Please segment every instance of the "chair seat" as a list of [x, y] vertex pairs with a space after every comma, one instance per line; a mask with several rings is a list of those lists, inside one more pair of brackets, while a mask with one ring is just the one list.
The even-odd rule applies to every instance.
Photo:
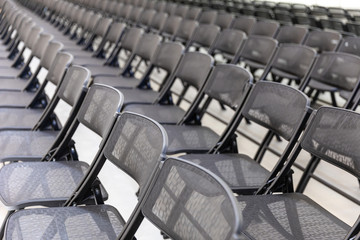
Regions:
[[175, 124], [179, 122], [184, 116], [186, 112], [177, 106], [171, 105], [149, 105], [137, 104], [133, 104], [125, 107], [124, 110], [125, 111], [133, 112], [141, 114], [151, 118], [152, 119], [162, 124]]
[[12, 67], [10, 68], [0, 68], [0, 79], [3, 78], [17, 78], [18, 74], [20, 73], [20, 69], [12, 68]]
[[23, 162], [7, 164], [0, 169], [0, 192], [1, 200], [5, 205], [23, 207], [34, 205], [53, 206], [59, 206], [68, 199], [81, 181], [89, 166], [88, 163], [76, 161], [59, 161], [55, 162]]
[[39, 120], [44, 110], [42, 109], [33, 109], [11, 108], [0, 108], [0, 130], [31, 130]]
[[[0, 107], [13, 107], [24, 108], [28, 106], [32, 100], [34, 98], [35, 94], [34, 92], [23, 92], [5, 91], [0, 91]], [[1, 79], [0, 81], [1, 83]]]
[[243, 60], [243, 62], [247, 65], [252, 68], [259, 69], [264, 69], [266, 65], [264, 65], [264, 64], [249, 60]]
[[210, 150], [218, 142], [219, 136], [213, 131], [208, 127], [188, 125], [163, 125], [164, 128], [168, 135], [168, 139], [169, 141], [167, 153], [172, 154], [184, 152], [191, 153], [204, 153]]
[[123, 93], [124, 97], [124, 105], [133, 104], [150, 104], [154, 102], [157, 98], [159, 95], [159, 93], [151, 90], [133, 89], [118, 89]]
[[42, 158], [50, 149], [56, 137], [59, 132], [57, 131], [0, 131], [0, 162], [21, 160], [23, 161], [38, 160]]
[[253, 190], [255, 191], [262, 185], [269, 175], [269, 171], [267, 170], [248, 156], [243, 154], [189, 154], [181, 156], [181, 158], [191, 161], [204, 167], [208, 169], [220, 177], [234, 190]]
[[[7, 58], [3, 59], [0, 59], [0, 69], [3, 68], [9, 68], [13, 65], [14, 61], [15, 60], [11, 60]], [[1, 55], [1, 51], [0, 53]]]
[[293, 74], [280, 70], [281, 69], [272, 68], [271, 71], [274, 75], [284, 78], [288, 79], [292, 79], [296, 81], [299, 81], [300, 79], [299, 77]]
[[1, 90], [10, 91], [18, 91], [18, 92], [23, 90], [27, 85], [28, 81], [26, 79], [16, 78], [0, 78], [0, 92]]
[[[28, 209], [14, 213], [10, 218], [5, 231], [5, 235], [7, 239], [21, 239], [25, 236], [29, 239], [57, 239], [61, 236], [66, 236], [67, 239], [81, 239], [85, 240], [94, 239], [116, 239], [122, 230], [125, 222], [116, 209], [108, 205], [96, 205], [94, 206], [66, 207]], [[18, 229], [21, 229], [22, 235], [19, 236]]]
[[334, 92], [338, 91], [338, 88], [321, 82], [314, 80], [310, 80], [309, 84], [308, 85], [309, 87], [317, 90], [324, 91]]
[[237, 196], [238, 208], [241, 209], [243, 220], [243, 231], [250, 239], [328, 239], [344, 239], [350, 227], [331, 214], [309, 198], [301, 194], [295, 193], [290, 194], [272, 195], [244, 196]]
[[108, 76], [99, 76], [94, 79], [94, 83], [99, 83], [115, 87], [120, 89], [121, 88], [134, 88], [138, 86], [140, 84], [141, 80], [134, 77], [112, 76], [114, 77]]
[[102, 66], [88, 66], [87, 68], [90, 70], [93, 77], [104, 76], [116, 76], [120, 75], [120, 69], [118, 67]]

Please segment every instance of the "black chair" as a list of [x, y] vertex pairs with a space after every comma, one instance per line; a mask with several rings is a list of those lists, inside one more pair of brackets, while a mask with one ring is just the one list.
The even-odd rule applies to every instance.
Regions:
[[240, 30], [244, 32], [248, 35], [250, 35], [252, 27], [253, 27], [256, 22], [256, 18], [249, 16], [239, 16], [235, 19], [234, 19], [231, 25], [231, 28], [238, 30]]
[[281, 26], [278, 31], [275, 38], [278, 42], [280, 44], [285, 43], [302, 44], [305, 39], [308, 32], [309, 31], [305, 28], [300, 26]]
[[178, 30], [183, 19], [181, 17], [177, 16], [169, 16], [166, 20], [166, 21], [160, 33], [165, 39], [170, 39], [171, 41]]
[[358, 37], [344, 37], [340, 43], [336, 51], [338, 52], [342, 52], [355, 55], [358, 56], [360, 56], [360, 38]]
[[209, 50], [215, 41], [220, 32], [220, 27], [216, 25], [214, 25], [202, 24], [197, 27], [189, 40], [187, 41], [186, 48], [187, 51], [192, 50], [190, 49], [195, 48], [195, 50], [205, 49], [206, 51], [210, 51]]
[[178, 41], [185, 45], [191, 38], [195, 31], [199, 25], [199, 22], [195, 20], [191, 20], [183, 19], [180, 23], [180, 24], [172, 39], [170, 40], [174, 41]]
[[202, 13], [201, 14], [197, 20], [199, 23], [200, 24], [214, 24], [214, 23], [216, 20], [218, 13], [217, 11], [213, 10], [209, 10], [207, 11], [202, 11]]
[[314, 48], [318, 53], [320, 53], [328, 51], [335, 51], [342, 38], [341, 34], [337, 32], [333, 31], [331, 32], [329, 31], [316, 30], [309, 32], [306, 39], [304, 43], [304, 45]]
[[212, 24], [214, 24], [220, 27], [221, 31], [222, 30], [229, 28], [234, 19], [234, 15], [230, 13], [219, 13], [216, 18], [215, 22]]
[[280, 26], [281, 25], [277, 22], [273, 21], [258, 21], [253, 25], [249, 34], [249, 36], [257, 35], [262, 36], [271, 37], [275, 37], [276, 34]]
[[197, 20], [201, 14], [202, 10], [201, 8], [197, 7], [192, 7], [190, 8], [189, 8], [185, 17], [183, 18], [187, 19], [192, 20]]
[[165, 24], [166, 24], [168, 16], [168, 14], [164, 13], [156, 13], [151, 22], [148, 28], [148, 30], [149, 32], [158, 33], [162, 32], [163, 29]]
[[[254, 238], [262, 238], [309, 239], [353, 239], [358, 235], [360, 227], [360, 219], [358, 219], [352, 227], [347, 225], [308, 197], [299, 193], [291, 193], [272, 195], [272, 187], [276, 185], [289, 172], [292, 165], [301, 150], [308, 152], [315, 158], [319, 158], [336, 167], [352, 175], [356, 178], [360, 177], [359, 173], [358, 154], [358, 145], [360, 141], [357, 132], [359, 117], [358, 113], [352, 112], [348, 110], [323, 107], [314, 113], [308, 126], [293, 154], [286, 165], [277, 176], [273, 176], [259, 193], [269, 193], [269, 195], [243, 196], [238, 196], [238, 209], [242, 211], [244, 227], [242, 229], [245, 235]], [[315, 222], [319, 224], [308, 224]], [[262, 231], [265, 227], [267, 231]]]

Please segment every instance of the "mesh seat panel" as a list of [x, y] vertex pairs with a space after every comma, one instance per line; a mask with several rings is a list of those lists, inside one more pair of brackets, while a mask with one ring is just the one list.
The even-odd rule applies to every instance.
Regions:
[[134, 88], [141, 82], [140, 79], [138, 79], [134, 77], [124, 77], [120, 75], [121, 76], [117, 76], [111, 77], [112, 76], [105, 77], [107, 76], [101, 76], [97, 77], [94, 79], [94, 83], [99, 83], [111, 86], [117, 88]]
[[197, 44], [203, 47], [209, 48], [213, 43], [217, 36], [220, 31], [220, 27], [215, 25], [208, 24], [204, 24], [197, 27], [192, 37], [191, 36], [191, 40], [193, 44]]
[[52, 145], [58, 133], [57, 131], [0, 131], [0, 161], [4, 161], [7, 157], [14, 160], [29, 160], [33, 159], [37, 160], [42, 158], [45, 155]]
[[[26, 79], [14, 78], [0, 78], [0, 90], [6, 90], [17, 91], [21, 91], [25, 88], [27, 84], [27, 80]], [[5, 93], [1, 92], [0, 92], [1, 95]]]
[[124, 110], [141, 114], [151, 118], [158, 122], [162, 124], [175, 124], [181, 120], [185, 114], [185, 111], [178, 107], [173, 105], [150, 105], [132, 104], [134, 105], [129, 105], [124, 108]]
[[12, 91], [8, 92], [2, 91], [4, 92], [0, 92], [0, 107], [19, 107], [24, 108], [28, 106], [35, 95], [35, 93], [31, 92], [16, 92]]
[[155, 101], [159, 95], [159, 93], [151, 90], [133, 89], [120, 89], [120, 90], [124, 96], [124, 103], [125, 105], [129, 104], [138, 103], [147, 103], [151, 104], [151, 103], [155, 102]]
[[69, 198], [78, 185], [88, 169], [88, 164], [83, 162], [73, 161], [60, 161], [58, 162], [34, 162], [14, 163], [6, 165], [0, 170], [0, 177], [1, 181], [0, 186], [0, 195], [4, 204], [10, 206], [18, 206], [23, 204], [28, 205], [32, 205], [37, 203], [41, 205], [50, 206], [59, 205]]
[[118, 67], [100, 66], [90, 66], [90, 65], [86, 67], [90, 70], [90, 71], [93, 77], [102, 76], [117, 76], [120, 74], [120, 70]]
[[333, 31], [334, 32], [326, 31], [315, 30], [310, 32], [304, 43], [304, 45], [314, 48], [317, 52], [322, 53], [328, 51], [335, 51], [335, 50], [341, 39], [341, 34], [337, 32]]
[[360, 39], [357, 37], [345, 37], [342, 41], [338, 49], [337, 50], [338, 52], [342, 52], [351, 54], [355, 55], [360, 56]]
[[189, 154], [181, 156], [181, 158], [191, 161], [202, 166], [211, 171], [221, 178], [233, 189], [245, 189], [249, 188], [254, 189], [258, 189], [264, 182], [267, 178], [270, 172], [257, 163], [252, 159], [248, 156], [243, 154]]
[[310, 80], [309, 84], [307, 85], [311, 88], [312, 88], [322, 91], [326, 91], [335, 92], [339, 90], [338, 88], [331, 85], [326, 84], [315, 80]]
[[31, 130], [39, 120], [42, 115], [43, 111], [42, 109], [27, 109], [5, 108], [0, 108], [0, 129], [3, 130], [16, 129], [21, 130], [19, 129], [26, 130]]
[[[17, 212], [11, 216], [7, 225], [5, 235], [7, 239], [57, 239], [62, 238], [59, 236], [66, 236], [67, 239], [85, 239], [114, 239], [119, 235], [125, 224], [124, 221], [116, 209], [107, 205], [97, 205], [95, 206], [73, 207], [51, 208], [31, 209]], [[16, 230], [21, 229], [21, 233]]]
[[9, 68], [5, 68], [7, 69], [0, 69], [0, 81], [3, 78], [16, 78], [19, 73], [19, 69]]
[[219, 136], [209, 128], [200, 126], [172, 125], [163, 125], [168, 135], [169, 141], [169, 145], [167, 153], [171, 154], [183, 152], [195, 152], [193, 153], [199, 152], [199, 153], [208, 151], [218, 142]]
[[233, 58], [240, 48], [243, 41], [246, 37], [245, 33], [241, 31], [232, 29], [226, 29], [221, 32], [221, 33], [216, 41], [214, 47], [213, 45], [213, 50], [217, 50], [223, 52], [232, 56]]
[[76, 57], [73, 62], [75, 64], [85, 66], [103, 66], [105, 59], [89, 57], [85, 56], [80, 56], [76, 55]]
[[301, 194], [284, 194], [280, 195], [237, 196], [238, 204], [238, 209], [242, 212], [243, 218], [243, 230], [246, 235], [255, 239], [344, 239], [350, 227], [332, 215], [324, 209], [307, 197]]

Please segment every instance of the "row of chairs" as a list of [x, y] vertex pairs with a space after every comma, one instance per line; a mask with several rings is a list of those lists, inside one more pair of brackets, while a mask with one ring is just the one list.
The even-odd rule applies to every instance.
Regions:
[[[286, 86], [273, 83], [268, 83], [260, 82], [256, 84], [249, 97], [247, 96], [251, 87], [251, 75], [242, 69], [241, 68], [229, 65], [220, 65], [215, 67], [207, 81], [205, 80], [207, 85], [201, 89], [205, 89], [202, 94], [208, 94], [211, 98], [223, 100], [224, 104], [228, 104], [233, 108], [238, 109], [239, 114], [234, 117], [234, 121], [239, 121], [243, 118], [243, 114], [247, 118], [260, 123], [265, 120], [265, 125], [269, 124], [266, 119], [263, 119], [263, 115], [256, 113], [257, 106], [264, 107], [264, 103], [269, 103], [270, 101], [266, 99], [267, 95], [271, 100], [276, 95], [279, 100], [274, 105], [269, 106], [269, 116], [274, 116], [271, 113], [276, 114], [282, 111], [274, 111], [274, 106], [279, 107], [279, 109], [283, 110], [285, 106], [289, 106], [288, 100], [284, 101], [286, 99], [291, 98], [295, 99], [294, 94], [297, 94], [302, 101], [298, 101], [303, 103], [302, 107], [300, 107], [299, 114], [304, 117], [294, 118], [301, 121], [300, 125], [304, 124], [300, 119], [305, 119], [308, 115], [307, 110], [309, 106], [305, 96], [300, 93], [292, 88]], [[211, 65], [209, 67], [209, 61], [211, 63], [211, 58], [207, 57], [203, 54], [193, 53], [186, 53], [183, 57], [178, 67], [176, 72], [180, 77], [189, 78], [187, 81], [190, 83], [195, 80], [190, 78], [197, 75], [203, 78], [207, 77], [208, 73], [206, 74], [211, 69]], [[223, 96], [225, 92], [229, 94], [229, 90], [225, 91], [218, 88], [224, 84], [219, 82], [224, 80], [224, 74], [231, 75], [229, 76], [235, 75], [233, 79], [229, 78], [225, 78], [226, 79], [233, 80], [232, 84], [237, 81], [239, 82], [239, 90], [235, 92], [235, 86], [232, 87], [230, 93], [234, 92], [235, 96], [232, 96], [236, 98], [232, 104], [231, 98]], [[190, 62], [195, 55], [198, 59], [202, 60], [207, 63], [208, 67], [202, 72], [198, 73], [198, 70], [203, 68], [198, 68], [199, 65], [193, 66], [193, 62]], [[280, 131], [282, 130], [281, 136], [288, 138], [291, 131], [287, 123], [285, 130], [283, 125], [280, 124]], [[243, 206], [252, 205], [255, 199], [248, 198], [249, 202], [245, 202], [247, 198], [241, 198], [237, 199], [242, 202]], [[251, 231], [251, 226], [247, 234], [251, 235], [256, 236], [256, 229], [253, 231]], [[288, 176], [289, 168], [291, 165], [289, 162], [288, 169], [284, 170], [283, 176]], [[280, 183], [275, 184], [276, 188], [268, 191], [279, 191]], [[290, 152], [291, 144], [295, 144], [294, 140], [289, 146], [289, 150], [285, 155], [289, 156]], [[285, 191], [290, 185], [286, 184], [281, 191]], [[187, 69], [192, 66], [194, 70], [189, 72], [185, 71]], [[279, 178], [275, 181], [284, 183], [284, 179]], [[225, 143], [221, 146], [228, 149], [229, 144]], [[297, 197], [290, 196], [286, 198], [285, 197], [286, 201], [292, 201], [287, 199], [295, 198]], [[228, 126], [234, 128], [238, 125], [234, 123]], [[276, 119], [286, 119], [278, 116], [273, 117]], [[255, 216], [252, 211], [248, 216], [253, 217]], [[247, 218], [249, 225], [253, 218]], [[246, 95], [239, 96], [239, 92], [242, 92]], [[91, 125], [89, 123], [85, 123], [81, 120], [78, 120], [85, 124]], [[356, 234], [357, 232], [353, 230], [352, 235]], [[274, 198], [268, 200], [273, 203]], [[302, 233], [293, 233], [296, 234], [301, 234], [295, 236], [301, 236]], [[287, 122], [293, 123], [293, 119], [292, 119]], [[258, 211], [258, 209], [255, 205], [254, 210]], [[200, 64], [200, 61], [193, 61], [196, 63]], [[14, 164], [10, 164], [6, 166], [15, 166]], [[283, 95], [284, 99], [283, 99], [278, 97]], [[95, 111], [91, 111], [98, 113], [99, 109]], [[260, 201], [260, 203], [264, 203], [267, 201]], [[283, 201], [285, 200], [280, 198], [279, 201]], [[324, 110], [320, 110], [317, 112], [326, 111]], [[229, 131], [229, 136], [233, 136], [232, 135]], [[184, 235], [179, 237], [186, 238]], [[259, 96], [264, 96], [263, 98], [259, 98]], [[245, 103], [244, 102], [245, 97], [247, 99]], [[283, 160], [288, 159], [285, 156]], [[247, 87], [244, 90], [244, 86], [249, 86]], [[233, 72], [229, 71], [233, 68]], [[224, 142], [226, 142], [226, 138], [224, 138]], [[270, 207], [271, 203], [267, 203]], [[284, 230], [280, 229], [280, 233]], [[298, 139], [298, 136], [293, 138]], [[168, 127], [164, 125], [165, 129]], [[273, 178], [269, 181], [272, 182]], [[269, 216], [271, 219], [271, 215], [266, 215]], [[267, 221], [265, 218], [264, 223]], [[271, 124], [274, 121], [270, 121]], [[279, 169], [283, 169], [280, 166]], [[219, 164], [214, 164], [217, 166]], [[217, 233], [221, 232], [219, 230]], [[280, 102], [282, 105], [280, 106]], [[126, 95], [125, 100], [126, 102]], [[269, 127], [272, 128], [273, 126]]]

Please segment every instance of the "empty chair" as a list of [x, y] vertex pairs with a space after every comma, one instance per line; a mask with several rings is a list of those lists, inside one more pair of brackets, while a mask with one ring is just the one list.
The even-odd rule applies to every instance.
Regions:
[[201, 8], [192, 6], [192, 7], [188, 9], [187, 13], [184, 18], [186, 19], [193, 20], [197, 20], [201, 14], [202, 10]]
[[[244, 227], [242, 229], [245, 235], [254, 238], [271, 238], [300, 239], [351, 239], [358, 235], [359, 223], [359, 218], [355, 223], [353, 227], [349, 226], [322, 207], [312, 199], [300, 193], [284, 193], [286, 194], [246, 196], [237, 196], [238, 209], [242, 211]], [[301, 150], [306, 151], [316, 158], [319, 158], [336, 167], [354, 176], [355, 179], [360, 177], [358, 166], [357, 147], [360, 141], [357, 134], [357, 128], [359, 121], [359, 114], [347, 110], [323, 107], [316, 111], [300, 141], [285, 167], [280, 172], [277, 176], [272, 176], [259, 193], [270, 193], [276, 191], [277, 184], [286, 176]], [[308, 224], [310, 221], [322, 224]], [[266, 228], [266, 232], [258, 230]]]
[[183, 20], [181, 17], [177, 16], [169, 16], [166, 20], [166, 21], [160, 33], [162, 36], [168, 39], [173, 39], [174, 36], [177, 32]]
[[296, 24], [302, 25], [308, 27], [309, 29], [318, 30], [320, 29], [320, 24], [316, 18], [314, 16], [306, 14], [307, 13], [295, 13], [294, 16], [294, 20]]
[[165, 5], [165, 7], [163, 11], [169, 15], [172, 16], [170, 15], [174, 15], [175, 10], [177, 7], [176, 3], [168, 2]]
[[[29, 108], [0, 108], [0, 129], [3, 130], [11, 130], [9, 129], [24, 130], [51, 129], [58, 130], [62, 127], [54, 112], [56, 106], [59, 101], [61, 92], [68, 87], [75, 87], [68, 83], [71, 74], [69, 73], [67, 78], [62, 82], [64, 74], [73, 59], [72, 55], [65, 53], [58, 53], [53, 61], [43, 84], [45, 86], [49, 82], [56, 86], [55, 94], [47, 105], [45, 109], [33, 108], [38, 104], [29, 104]], [[44, 86], [38, 94], [44, 94], [45, 87]], [[64, 83], [64, 86], [61, 91], [59, 90]]]
[[315, 30], [310, 32], [309, 33], [304, 43], [304, 45], [311, 47], [313, 47], [319, 53], [325, 52], [328, 51], [335, 51], [341, 39], [342, 38], [340, 33], [334, 31], [334, 32], [318, 30], [318, 31]]
[[139, 20], [136, 25], [143, 28], [147, 30], [151, 27], [151, 24], [155, 15], [157, 14], [155, 10], [151, 9], [148, 9], [143, 11]]
[[337, 104], [335, 93], [338, 92], [348, 97], [344, 107], [349, 107], [353, 103], [355, 92], [357, 91], [360, 77], [360, 69], [357, 67], [360, 63], [360, 57], [346, 53], [334, 52], [324, 52], [317, 58], [311, 71], [307, 76], [300, 88], [305, 91], [307, 87], [311, 89], [307, 93], [310, 97], [313, 93], [312, 102], [316, 103], [320, 94], [326, 92], [330, 93], [332, 104], [335, 106], [339, 105]]
[[198, 26], [190, 39], [187, 43], [186, 48], [189, 51], [191, 47], [195, 47], [196, 49], [200, 48], [204, 48], [208, 51], [214, 42], [220, 32], [220, 27], [216, 25], [212, 25], [205, 24]]
[[132, 11], [133, 7], [133, 6], [129, 4], [125, 4], [127, 5], [124, 5], [120, 7], [119, 8], [116, 17], [117, 15], [117, 20], [122, 21], [126, 21], [126, 19], [128, 19]]
[[[162, 32], [163, 28], [167, 21], [168, 15], [167, 13], [156, 13], [153, 18], [151, 22], [148, 27], [148, 30], [151, 32], [158, 33]], [[176, 30], [174, 32], [178, 29], [176, 27]]]
[[240, 49], [242, 45], [246, 38], [246, 34], [242, 31], [234, 29], [225, 29], [220, 33], [215, 41], [215, 42], [211, 47], [209, 51], [209, 54], [213, 55], [215, 59], [216, 62], [217, 60], [216, 55], [220, 55], [224, 58], [226, 63], [230, 63], [232, 61], [236, 54]]
[[358, 37], [346, 37], [344, 38], [343, 38], [339, 45], [337, 49], [338, 52], [342, 52], [355, 55], [358, 56], [360, 56], [360, 38]]
[[218, 12], [214, 10], [210, 10], [208, 11], [202, 11], [202, 12], [198, 19], [199, 24], [214, 24], [214, 23], [216, 20], [218, 13]]
[[250, 35], [257, 35], [269, 37], [275, 37], [276, 34], [280, 25], [277, 22], [273, 21], [258, 21], [253, 25], [249, 34]]
[[271, 75], [271, 79], [277, 82], [281, 82], [287, 78], [289, 86], [294, 80], [298, 85], [303, 82], [306, 75], [309, 72], [317, 54], [314, 49], [303, 45], [293, 44], [283, 44], [278, 47], [272, 59], [266, 67], [260, 79], [263, 80], [269, 79], [269, 75]]
[[[309, 101], [305, 94], [295, 89], [285, 85], [269, 82], [260, 81], [255, 85], [238, 116], [239, 119], [232, 128], [234, 132], [241, 120], [245, 118], [265, 128], [268, 132], [264, 137], [262, 143], [258, 148], [254, 158], [242, 153], [226, 153], [227, 148], [225, 144], [229, 144], [229, 139], [225, 139], [212, 149], [206, 154], [192, 154], [181, 156], [180, 157], [196, 163], [210, 170], [222, 178], [230, 186], [232, 190], [240, 194], [253, 194], [263, 185], [270, 175], [275, 176], [282, 169], [293, 149], [300, 135], [306, 126], [306, 122], [310, 114], [310, 110]], [[287, 141], [287, 145], [282, 151], [278, 161], [274, 163], [272, 173], [265, 168], [260, 163], [275, 133]], [[292, 188], [292, 182], [287, 182], [284, 180], [277, 185], [285, 188]], [[226, 136], [232, 136], [233, 132], [229, 132]]]
[[136, 24], [142, 16], [144, 9], [139, 7], [134, 7], [136, 8], [133, 8], [129, 15], [127, 19], [124, 19], [124, 23], [125, 21], [128, 25], [132, 26], [136, 25]]
[[[183, 18], [188, 15], [188, 12], [190, 8], [188, 7], [190, 6], [184, 5], [177, 5], [173, 13], [173, 15], [182, 17]], [[196, 20], [196, 16], [195, 18], [191, 18], [194, 20]], [[193, 14], [195, 15], [194, 12]], [[191, 12], [190, 14], [192, 14]]]
[[307, 35], [308, 31], [306, 28], [299, 26], [281, 26], [279, 29], [279, 30], [275, 37], [279, 44], [285, 43], [302, 44], [305, 39], [306, 35]]
[[198, 21], [192, 20], [183, 19], [180, 24], [172, 40], [174, 41], [178, 41], [184, 44], [185, 44], [189, 41], [199, 25]]
[[269, 37], [259, 36], [249, 36], [245, 42], [243, 46], [233, 59], [232, 63], [243, 63], [249, 68], [251, 73], [253, 74], [259, 69], [264, 69], [271, 59], [272, 56], [276, 49], [278, 42], [274, 39]]
[[235, 19], [234, 19], [231, 25], [231, 28], [238, 30], [240, 30], [244, 32], [248, 35], [250, 35], [251, 31], [251, 30], [253, 26], [256, 22], [256, 18], [249, 16], [239, 16]]
[[234, 15], [229, 13], [222, 13], [218, 14], [214, 23], [212, 23], [220, 27], [220, 29], [224, 29], [229, 28], [234, 18]]

